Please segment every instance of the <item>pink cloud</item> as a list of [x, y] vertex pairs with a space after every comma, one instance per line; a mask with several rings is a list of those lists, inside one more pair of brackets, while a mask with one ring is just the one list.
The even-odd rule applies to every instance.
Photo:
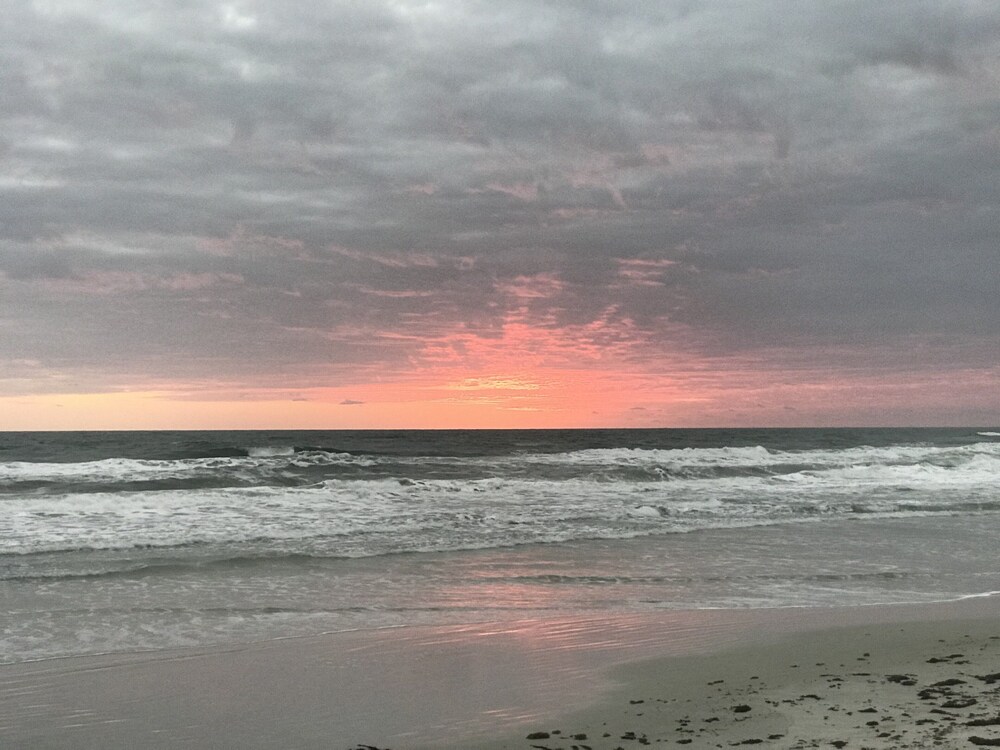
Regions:
[[521, 182], [503, 184], [501, 183], [493, 182], [486, 185], [487, 188], [493, 191], [502, 193], [518, 199], [525, 202], [533, 202], [537, 200], [539, 192], [537, 183]]
[[199, 246], [203, 253], [220, 257], [232, 257], [252, 255], [288, 258], [306, 258], [304, 242], [291, 238], [257, 234], [246, 231], [243, 227], [239, 227], [227, 237], [222, 239], [205, 239], [200, 241]]
[[667, 259], [616, 259], [618, 264], [618, 276], [629, 284], [637, 286], [663, 286], [662, 278], [667, 268], [676, 265], [675, 261]]
[[245, 282], [240, 274], [222, 273], [186, 273], [162, 276], [137, 272], [119, 271], [91, 271], [76, 277], [46, 280], [45, 284], [64, 289], [68, 288], [88, 294], [103, 295], [147, 291], [157, 289], [177, 291], [191, 291], [223, 286], [238, 286]]
[[433, 268], [441, 265], [441, 258], [425, 253], [405, 252], [367, 252], [340, 246], [332, 246], [328, 249], [334, 253], [350, 259], [371, 262], [389, 268], [407, 268], [418, 267]]
[[401, 299], [414, 298], [426, 298], [435, 296], [435, 292], [423, 290], [391, 290], [375, 289], [367, 286], [359, 285], [346, 285], [356, 289], [364, 294], [375, 297]]
[[499, 292], [518, 299], [543, 299], [555, 297], [565, 289], [566, 284], [553, 273], [543, 273], [532, 275], [521, 275], [507, 281], [498, 281], [495, 285]]

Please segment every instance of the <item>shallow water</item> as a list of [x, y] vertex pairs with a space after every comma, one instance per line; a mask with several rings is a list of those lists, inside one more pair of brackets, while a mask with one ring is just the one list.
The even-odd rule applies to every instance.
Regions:
[[[1000, 598], [990, 597], [953, 604], [841, 608], [706, 610], [545, 617], [495, 623], [363, 630], [216, 649], [189, 649], [52, 660], [6, 666], [0, 672], [0, 737], [11, 746], [61, 748], [128, 746], [148, 748], [203, 747], [261, 748], [284, 747], [352, 747], [364, 742], [383, 747], [471, 747], [476, 741], [541, 727], [569, 726], [554, 720], [599, 702], [614, 691], [618, 679], [650, 666], [660, 695], [683, 694], [686, 684], [663, 684], [664, 658], [721, 653], [723, 662], [715, 667], [726, 676], [737, 649], [778, 642], [784, 634], [808, 633], [836, 626], [893, 624], [875, 637], [888, 643], [901, 632], [895, 624], [964, 618], [932, 629], [934, 641], [944, 632], [966, 634], [978, 627], [994, 637]], [[856, 656], [859, 650], [838, 648], [832, 656], [839, 660]], [[700, 671], [695, 673], [698, 687], [707, 679]], [[906, 637], [897, 643], [906, 651]]]
[[385, 433], [107, 433], [7, 434], [0, 436], [0, 585], [6, 606], [0, 617], [0, 655], [9, 662], [58, 656], [230, 643], [341, 630], [674, 610], [922, 602], [973, 596], [1000, 589], [995, 540], [1000, 530], [1000, 442], [986, 430], [744, 430]]

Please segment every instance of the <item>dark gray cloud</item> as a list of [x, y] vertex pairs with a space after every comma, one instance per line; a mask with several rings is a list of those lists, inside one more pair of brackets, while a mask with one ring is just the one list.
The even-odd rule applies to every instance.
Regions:
[[514, 320], [545, 330], [600, 323], [629, 329], [637, 362], [680, 351], [696, 356], [806, 358], [835, 369], [850, 348], [852, 370], [996, 368], [1000, 345], [996, 274], [1000, 213], [1000, 7], [971, 0], [796, 3], [763, 0], [702, 2], [379, 2], [210, 0], [7, 0], [0, 38], [0, 391], [120, 387], [156, 378], [266, 384], [276, 372], [297, 373], [284, 387], [355, 382], [373, 366], [387, 373], [420, 366], [423, 343], [457, 331], [490, 339]]

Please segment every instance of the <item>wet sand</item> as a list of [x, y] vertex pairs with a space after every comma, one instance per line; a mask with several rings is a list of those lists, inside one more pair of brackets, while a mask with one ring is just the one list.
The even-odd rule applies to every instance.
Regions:
[[454, 745], [472, 750], [526, 749], [543, 750], [625, 750], [644, 746], [706, 748], [732, 747], [897, 749], [904, 748], [970, 748], [1000, 745], [1000, 620], [993, 614], [985, 618], [878, 624], [831, 629], [783, 637], [773, 644], [729, 650], [706, 656], [650, 660], [620, 667], [613, 671], [621, 686], [614, 693], [587, 709], [534, 725], [523, 736]]
[[665, 612], [642, 615], [556, 618], [496, 624], [358, 631], [221, 648], [61, 659], [0, 667], [0, 746], [35, 748], [354, 748], [533, 748], [593, 750], [644, 746], [723, 747], [754, 744], [769, 747], [974, 747], [973, 738], [987, 742], [1000, 737], [1000, 682], [989, 677], [1000, 671], [1000, 597], [933, 605], [828, 609]]

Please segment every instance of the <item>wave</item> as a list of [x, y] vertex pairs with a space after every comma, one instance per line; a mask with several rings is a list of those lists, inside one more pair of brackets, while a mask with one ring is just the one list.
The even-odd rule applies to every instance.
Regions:
[[836, 520], [994, 514], [1000, 511], [991, 487], [957, 491], [900, 492], [846, 487], [806, 492], [787, 492], [762, 482], [755, 486], [735, 485], [728, 491], [647, 492], [636, 486], [614, 486], [614, 493], [594, 483], [495, 483], [428, 483], [415, 488], [384, 483], [329, 492], [321, 488], [288, 492], [207, 491], [199, 493], [140, 493], [130, 497], [100, 494], [76, 496], [56, 502], [44, 497], [24, 506], [6, 525], [0, 548], [6, 559], [6, 573], [17, 574], [17, 558], [36, 571], [60, 568], [50, 561], [27, 562], [26, 556], [52, 554], [125, 556], [134, 561], [152, 557], [201, 559], [222, 554], [249, 556], [363, 557], [560, 543], [589, 539], [623, 539], [715, 529], [756, 527], [797, 523], [824, 523]]
[[484, 577], [479, 579], [483, 583], [493, 584], [504, 583], [521, 583], [551, 585], [590, 585], [594, 586], [632, 584], [661, 584], [690, 585], [696, 583], [708, 583], [712, 584], [751, 581], [829, 583], [853, 581], [873, 581], [902, 580], [912, 577], [911, 573], [896, 571], [877, 571], [860, 573], [823, 573], [801, 574], [786, 573], [774, 574], [753, 574], [682, 576], [660, 575], [572, 575], [550, 574]]
[[[171, 452], [168, 456], [155, 457], [149, 460], [180, 461], [221, 458], [267, 458], [292, 456], [300, 454], [318, 454], [325, 453], [334, 455], [361, 456], [379, 456], [383, 453], [330, 446], [302, 444], [288, 444], [272, 445], [262, 444], [260, 445], [218, 445], [189, 447]], [[394, 454], [386, 452], [387, 457]]]
[[205, 558], [196, 556], [186, 559], [176, 553], [199, 545], [183, 545], [179, 547], [166, 547], [161, 549], [175, 554], [152, 560], [137, 560], [131, 557], [102, 559], [94, 554], [109, 551], [90, 548], [77, 549], [71, 552], [89, 554], [92, 559], [88, 562], [75, 561], [75, 567], [69, 568], [49, 551], [31, 553], [23, 557], [44, 557], [49, 562], [47, 566], [23, 564], [19, 570], [14, 564], [7, 572], [0, 576], [0, 580], [48, 582], [122, 579], [131, 580], [169, 576], [201, 575], [214, 571], [234, 570], [278, 563], [293, 565], [332, 558], [298, 553], [268, 553]]
[[281, 476], [282, 472], [313, 467], [364, 466], [372, 463], [363, 457], [355, 457], [350, 454], [308, 450], [262, 448], [246, 450], [244, 456], [232, 456], [180, 459], [148, 459], [114, 458], [72, 463], [50, 462], [0, 462], [0, 490], [19, 482], [46, 482], [55, 486], [59, 483], [131, 483], [149, 481], [184, 481], [193, 478], [207, 478], [217, 482], [236, 480], [235, 485], [260, 484]]
[[[335, 556], [294, 553], [263, 553], [259, 554], [206, 559], [166, 559], [140, 563], [124, 560], [114, 562], [110, 561], [103, 567], [17, 572], [6, 574], [0, 580], [32, 581], [50, 583], [70, 581], [117, 580], [137, 580], [167, 576], [193, 576], [203, 579], [206, 574], [263, 568], [273, 573], [275, 565], [302, 566], [344, 559]], [[579, 585], [664, 584], [723, 583], [743, 581], [780, 581], [823, 582], [900, 580], [911, 577], [910, 573], [895, 571], [876, 571], [870, 572], [796, 574], [792, 573], [766, 574], [767, 573], [720, 575], [578, 575], [556, 574], [481, 576], [476, 580], [483, 585], [504, 584]]]
[[520, 453], [497, 456], [446, 456], [430, 455], [394, 456], [290, 445], [245, 447], [236, 455], [173, 459], [108, 458], [81, 462], [0, 462], [0, 487], [18, 482], [129, 482], [207, 477], [235, 478], [237, 486], [253, 482], [265, 484], [277, 477], [297, 477], [314, 482], [324, 469], [334, 474], [350, 467], [356, 477], [415, 479], [448, 477], [467, 478], [502, 475], [558, 479], [590, 476], [594, 478], [661, 481], [682, 478], [713, 478], [793, 475], [813, 471], [883, 467], [930, 467], [960, 469], [976, 461], [1000, 461], [1000, 442], [990, 441], [956, 446], [901, 445], [880, 447], [864, 446], [842, 449], [776, 450], [758, 446], [718, 448], [677, 448], [673, 449], [605, 448], [558, 452]]
[[262, 446], [260, 447], [252, 447], [245, 449], [246, 455], [252, 458], [266, 458], [284, 456], [291, 456], [296, 453], [296, 449], [292, 446]]
[[712, 529], [851, 518], [1000, 512], [994, 486], [1000, 471], [1000, 441], [984, 441], [959, 445], [858, 446], [841, 449], [778, 450], [761, 446], [718, 448], [604, 448], [481, 456], [394, 456], [333, 452], [292, 444], [249, 446], [242, 457], [157, 460], [116, 457], [78, 463], [0, 462], [0, 507], [7, 511], [0, 526], [0, 554], [21, 555], [41, 552], [180, 549], [199, 544], [221, 553], [233, 546], [242, 554], [301, 554], [346, 557], [494, 547], [600, 538], [611, 539]]

